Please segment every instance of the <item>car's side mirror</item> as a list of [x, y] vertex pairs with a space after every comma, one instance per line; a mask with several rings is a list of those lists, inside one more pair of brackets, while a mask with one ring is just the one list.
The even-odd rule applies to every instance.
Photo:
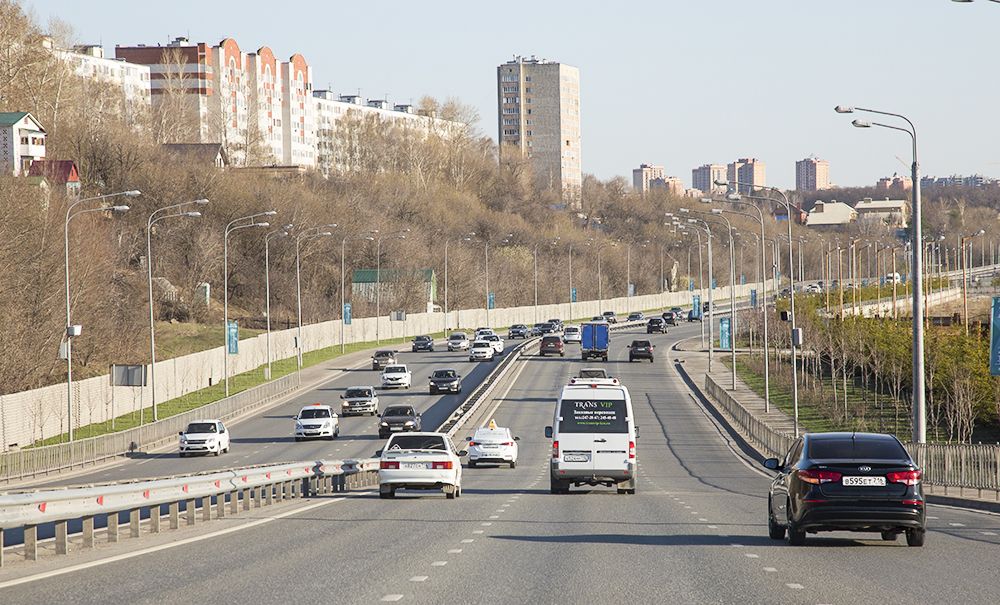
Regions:
[[776, 458], [770, 458], [763, 461], [763, 466], [768, 469], [778, 471], [783, 470], [779, 460]]
[[374, 457], [381, 457], [383, 453], [383, 450], [378, 450], [374, 453]]
[[225, 428], [223, 428], [220, 432], [220, 434], [225, 434], [227, 432]]
[[553, 430], [551, 426], [546, 426], [544, 430], [545, 437], [548, 438], [552, 438], [553, 436]]
[[514, 441], [519, 441], [520, 439], [520, 437], [518, 436], [513, 437]]
[[466, 456], [468, 454], [467, 450], [459, 450], [456, 454], [460, 457]]
[[297, 420], [298, 420], [298, 415], [294, 415], [293, 414], [292, 419]]
[[340, 399], [346, 399], [346, 395], [342, 395], [341, 394]]
[[179, 431], [178, 435], [182, 436], [184, 435], [184, 431]]
[[472, 438], [471, 436], [467, 436], [466, 439], [467, 442], [471, 442]]

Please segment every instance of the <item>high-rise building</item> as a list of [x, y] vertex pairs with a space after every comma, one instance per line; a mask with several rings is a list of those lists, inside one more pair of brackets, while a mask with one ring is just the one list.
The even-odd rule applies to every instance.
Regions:
[[633, 181], [633, 189], [640, 194], [644, 194], [648, 192], [650, 188], [650, 181], [657, 179], [663, 179], [665, 172], [664, 167], [647, 164], [641, 164], [639, 168], [633, 169], [632, 173]]
[[742, 184], [737, 188], [740, 193], [751, 193], [755, 187], [759, 187], [766, 186], [766, 172], [765, 163], [755, 158], [741, 158], [727, 165], [727, 180], [731, 182], [735, 181]]
[[718, 164], [705, 164], [692, 170], [692, 187], [708, 195], [715, 192], [724, 192], [727, 186], [714, 184], [719, 180], [727, 180], [727, 166]]
[[829, 162], [813, 157], [809, 157], [796, 162], [795, 166], [796, 170], [796, 190], [803, 192], [813, 192], [828, 189], [830, 185], [829, 180]]
[[79, 45], [69, 49], [56, 48], [50, 38], [43, 38], [42, 46], [67, 63], [77, 76], [88, 81], [95, 81], [110, 86], [121, 93], [123, 117], [130, 125], [136, 125], [144, 121], [148, 116], [151, 105], [150, 92], [150, 68], [146, 65], [141, 65], [117, 59], [105, 58], [103, 46], [97, 45]]
[[664, 190], [672, 195], [679, 196], [683, 196], [685, 193], [685, 189], [683, 181], [679, 177], [673, 176], [665, 176], [651, 179], [649, 183], [649, 189], [657, 189]]
[[575, 207], [579, 206], [580, 189], [582, 184], [579, 69], [575, 67], [534, 57], [517, 57], [497, 67], [498, 123], [498, 136], [501, 160], [510, 153], [528, 159], [532, 169], [536, 188], [540, 190], [552, 190], [560, 193], [564, 201]]

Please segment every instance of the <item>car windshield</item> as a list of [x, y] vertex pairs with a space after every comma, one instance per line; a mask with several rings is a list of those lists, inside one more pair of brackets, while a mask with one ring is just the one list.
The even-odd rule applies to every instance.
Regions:
[[442, 436], [436, 435], [395, 435], [387, 447], [387, 451], [408, 450], [448, 450], [445, 440]]
[[631, 346], [634, 347], [649, 347], [651, 343], [647, 340], [636, 340], [634, 341], [633, 341]]
[[453, 370], [438, 370], [433, 373], [433, 378], [454, 378], [458, 374]]
[[460, 341], [467, 340], [467, 336], [463, 334], [453, 334], [448, 338], [452, 341]]
[[187, 428], [186, 433], [217, 433], [217, 427], [215, 423], [190, 423]]
[[593, 398], [595, 399], [565, 399], [561, 401], [559, 431], [566, 433], [621, 433], [627, 431], [626, 414], [626, 407], [624, 399]]
[[417, 342], [424, 342], [432, 340], [429, 336], [418, 336], [413, 339]]
[[397, 407], [391, 407], [387, 408], [382, 416], [415, 416], [413, 408], [409, 406], [399, 406]]
[[521, 324], [517, 324], [511, 327], [514, 329], [521, 330], [526, 328], [526, 326]]
[[407, 369], [403, 366], [390, 366], [385, 369], [385, 373], [389, 374], [396, 373], [405, 373]]
[[904, 448], [894, 440], [889, 439], [843, 438], [833, 439], [815, 439], [809, 440], [808, 457], [812, 459], [842, 459], [865, 460], [905, 460], [909, 458]]
[[374, 355], [374, 357], [379, 358], [390, 358], [394, 356], [393, 352], [391, 351], [377, 351]]
[[345, 394], [345, 397], [350, 398], [364, 398], [373, 396], [372, 390], [365, 388], [348, 388]]
[[331, 414], [329, 409], [321, 408], [311, 408], [307, 409], [303, 409], [300, 413], [298, 418], [302, 419], [307, 419], [330, 418]]
[[543, 329], [554, 329], [554, 324], [550, 323], [545, 323], [541, 325]]
[[487, 341], [475, 341], [472, 346], [474, 348], [492, 348], [492, 345]]
[[547, 336], [542, 339], [542, 343], [545, 344], [558, 343], [561, 341], [560, 337], [556, 336]]

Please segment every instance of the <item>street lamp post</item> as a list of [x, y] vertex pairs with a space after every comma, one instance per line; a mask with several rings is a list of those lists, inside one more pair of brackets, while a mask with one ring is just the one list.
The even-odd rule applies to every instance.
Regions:
[[[157, 422], [158, 418], [156, 403], [155, 378], [156, 350], [155, 346], [154, 305], [152, 285], [152, 267], [151, 234], [153, 225], [162, 220], [179, 217], [196, 218], [201, 217], [201, 213], [196, 211], [178, 212], [170, 214], [163, 214], [170, 210], [175, 210], [190, 205], [203, 205], [208, 204], [208, 199], [200, 199], [192, 201], [179, 203], [154, 210], [147, 219], [146, 235], [147, 251], [146, 255], [149, 315], [150, 356], [149, 377], [152, 420]], [[140, 425], [142, 422], [142, 415], [140, 411]]]
[[280, 229], [267, 233], [264, 238], [265, 248], [265, 303], [266, 325], [266, 357], [267, 361], [266, 376], [266, 380], [270, 380], [272, 376], [271, 332], [270, 286], [269, 273], [269, 248], [270, 240], [275, 237], [284, 237], [289, 235], [289, 230], [293, 228], [293, 224], [287, 224]]
[[[295, 252], [296, 278], [296, 301], [297, 311], [296, 348], [297, 372], [302, 369], [303, 362], [302, 315], [301, 278], [300, 264], [301, 252], [301, 242], [318, 237], [332, 236], [332, 231], [322, 231], [323, 229], [332, 228], [336, 228], [336, 224], [323, 225], [325, 226], [313, 227], [305, 230], [296, 235]], [[343, 286], [341, 291], [343, 295]]]
[[736, 304], [735, 289], [735, 253], [732, 224], [726, 217], [722, 216], [723, 213], [721, 209], [713, 209], [711, 212], [724, 222], [729, 232], [730, 264], [730, 278], [731, 283], [730, 294], [730, 301], [731, 305], [730, 314], [730, 343], [732, 354], [732, 390], [736, 389], [737, 376], [736, 361], [736, 347], [735, 336], [737, 332]]
[[975, 234], [968, 236], [963, 236], [961, 239], [962, 255], [963, 259], [962, 266], [962, 281], [963, 301], [964, 317], [965, 335], [969, 336], [969, 322], [970, 320], [968, 306], [968, 264], [964, 250], [967, 242], [971, 241], [975, 237], [983, 236], [986, 232], [981, 229]]
[[[231, 233], [238, 230], [248, 228], [262, 228], [270, 226], [268, 222], [257, 223], [253, 222], [259, 217], [276, 215], [278, 211], [270, 210], [238, 218], [228, 223], [225, 228], [224, 233], [224, 334], [224, 388], [226, 397], [230, 396], [229, 377], [229, 366], [228, 362], [229, 354], [228, 286], [228, 238]], [[247, 220], [252, 223], [242, 225], [237, 224]]]
[[[708, 223], [700, 219], [693, 218], [689, 218], [688, 223], [696, 225], [706, 232], [707, 242], [708, 270], [708, 303], [709, 307], [708, 330], [709, 362], [708, 370], [711, 374], [714, 354], [714, 306], [713, 294], [714, 290], [713, 285], [713, 270], [712, 233]], [[681, 209], [681, 212], [687, 212], [687, 209]]]
[[74, 209], [81, 204], [116, 197], [136, 197], [142, 194], [136, 189], [122, 192], [101, 195], [77, 200], [69, 204], [66, 210], [64, 224], [64, 263], [66, 324], [64, 334], [66, 340], [65, 353], [67, 364], [67, 432], [69, 441], [73, 442], [73, 401], [72, 378], [72, 338], [77, 335], [72, 323], [71, 312], [71, 300], [69, 262], [69, 226], [72, 219], [83, 214], [110, 211], [118, 213], [126, 212], [131, 208], [126, 205], [119, 205], [108, 207], [89, 208], [73, 213]]
[[[346, 313], [346, 242], [352, 239], [358, 239], [368, 241], [374, 241], [374, 237], [355, 237], [347, 236], [342, 239], [341, 260], [341, 274], [340, 295], [341, 309], [340, 334], [341, 354], [346, 353], [345, 333]], [[446, 282], [446, 294], [447, 292], [447, 259], [445, 267]], [[447, 254], [447, 241], [446, 243], [446, 256]]]

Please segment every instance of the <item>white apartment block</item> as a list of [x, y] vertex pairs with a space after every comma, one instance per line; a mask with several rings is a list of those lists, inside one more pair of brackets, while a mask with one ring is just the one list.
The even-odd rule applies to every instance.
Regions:
[[727, 181], [727, 169], [726, 165], [718, 164], [705, 164], [692, 170], [692, 188], [701, 191], [707, 195], [713, 193], [723, 193], [727, 190], [725, 185], [715, 185], [716, 181]]
[[632, 173], [633, 183], [633, 189], [640, 194], [644, 194], [648, 192], [650, 188], [650, 182], [655, 179], [663, 179], [665, 175], [665, 167], [648, 164], [641, 164], [639, 168], [633, 169]]
[[43, 47], [50, 49], [53, 55], [66, 62], [77, 76], [86, 80], [93, 80], [120, 89], [126, 121], [130, 124], [136, 124], [148, 116], [151, 106], [150, 70], [149, 66], [132, 63], [119, 59], [105, 58], [103, 47], [98, 45], [84, 45], [76, 46], [72, 49], [60, 49], [53, 46], [51, 40], [46, 38], [43, 42]]
[[574, 66], [533, 58], [517, 57], [497, 67], [498, 129], [501, 159], [508, 153], [529, 159], [537, 189], [557, 191], [572, 207], [579, 207], [579, 197], [582, 184], [579, 70]]

